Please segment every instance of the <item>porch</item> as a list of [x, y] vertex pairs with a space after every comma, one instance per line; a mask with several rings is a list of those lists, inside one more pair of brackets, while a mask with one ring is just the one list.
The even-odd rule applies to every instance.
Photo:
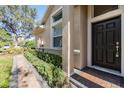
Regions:
[[123, 88], [124, 86], [124, 77], [119, 76], [105, 72], [98, 70], [97, 70], [93, 68], [85, 67], [85, 68], [81, 70], [77, 70], [73, 75], [71, 75], [70, 79], [71, 83], [80, 88], [80, 87], [95, 88]]

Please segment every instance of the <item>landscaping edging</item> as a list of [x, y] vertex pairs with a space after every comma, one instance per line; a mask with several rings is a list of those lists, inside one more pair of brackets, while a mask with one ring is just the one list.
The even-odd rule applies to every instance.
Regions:
[[26, 61], [29, 67], [32, 71], [34, 75], [35, 75], [37, 80], [39, 83], [42, 89], [43, 88], [50, 88], [47, 83], [48, 82], [44, 80], [41, 75], [37, 72], [36, 68], [34, 68], [34, 66], [25, 58]]
[[17, 88], [18, 86], [18, 71], [16, 61], [15, 55], [13, 58], [13, 64], [11, 74], [12, 72], [12, 79], [10, 81], [10, 86], [8, 87], [13, 88]]

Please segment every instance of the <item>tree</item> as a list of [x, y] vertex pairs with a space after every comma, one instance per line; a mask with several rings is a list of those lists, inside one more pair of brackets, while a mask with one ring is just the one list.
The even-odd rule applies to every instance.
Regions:
[[5, 6], [0, 6], [0, 24], [2, 28], [8, 31], [16, 36], [16, 41], [17, 39], [17, 37], [21, 35], [22, 36], [26, 37], [32, 34], [31, 33], [31, 32], [33, 28], [33, 25], [37, 12], [35, 8], [32, 8], [28, 6], [22, 5], [24, 6], [19, 6], [15, 5], [11, 6], [13, 5], [9, 6], [11, 5], [7, 5]]
[[37, 43], [33, 40], [32, 40], [25, 42], [25, 45], [24, 46], [28, 48], [35, 48], [36, 44]]
[[12, 45], [12, 38], [10, 34], [11, 33], [9, 33], [3, 29], [0, 28], [0, 48], [6, 45]]

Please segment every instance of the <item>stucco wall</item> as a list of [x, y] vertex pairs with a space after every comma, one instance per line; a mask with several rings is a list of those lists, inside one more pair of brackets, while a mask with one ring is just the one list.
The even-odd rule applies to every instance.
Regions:
[[40, 33], [35, 36], [36, 37], [37, 47], [37, 48], [41, 48], [40, 47], [42, 40], [44, 43], [44, 47], [49, 48], [50, 48], [50, 19], [49, 17], [45, 25], [45, 31], [44, 31]]
[[[63, 63], [64, 71], [68, 73], [68, 74], [72, 74], [74, 69], [72, 68], [76, 68], [81, 69], [87, 65], [86, 62], [87, 64], [87, 42], [86, 44], [87, 40], [87, 6], [64, 6], [63, 9], [63, 32], [64, 30], [63, 37], [63, 46], [62, 50], [63, 58]], [[74, 52], [77, 51], [79, 52]]]
[[86, 45], [87, 37], [87, 6], [75, 6], [74, 9], [74, 21], [73, 25], [74, 23], [74, 28], [72, 38], [73, 36], [72, 40], [73, 38], [73, 54], [74, 54], [73, 56], [74, 68], [81, 69], [86, 66], [87, 60], [86, 61], [87, 56], [86, 58], [87, 49], [86, 51], [87, 47], [87, 43]]
[[80, 40], [81, 42], [80, 37], [80, 33], [81, 35], [80, 30], [80, 6], [75, 6], [74, 9], [74, 28], [73, 35], [74, 33], [73, 38], [74, 43], [73, 41], [74, 49], [73, 51], [74, 53], [74, 66], [75, 68], [79, 68], [80, 66], [80, 53], [78, 53], [74, 52], [74, 50], [79, 50], [80, 52]]
[[63, 45], [62, 49], [63, 63], [63, 68], [66, 73], [68, 73], [68, 75], [69, 77], [72, 71], [73, 73], [73, 65], [74, 67], [73, 60], [73, 41], [72, 37], [73, 39], [72, 33], [74, 29], [72, 28], [74, 28], [73, 24], [74, 26], [73, 21], [73, 14], [74, 14], [73, 10], [73, 6], [64, 6], [63, 9]]
[[80, 38], [81, 42], [81, 47], [80, 45], [81, 49], [81, 58], [80, 56], [81, 61], [80, 68], [82, 68], [86, 66], [87, 64], [87, 6], [85, 5], [83, 6], [81, 6], [81, 11], [80, 9], [81, 13], [81, 20], [80, 25], [81, 29], [79, 30], [81, 30], [81, 34]]

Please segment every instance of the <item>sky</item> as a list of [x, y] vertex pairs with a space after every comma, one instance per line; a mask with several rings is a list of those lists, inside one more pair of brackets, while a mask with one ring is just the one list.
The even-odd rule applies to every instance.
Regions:
[[30, 7], [38, 9], [37, 10], [37, 15], [36, 20], [42, 20], [43, 17], [46, 11], [48, 6], [46, 5], [31, 5]]

